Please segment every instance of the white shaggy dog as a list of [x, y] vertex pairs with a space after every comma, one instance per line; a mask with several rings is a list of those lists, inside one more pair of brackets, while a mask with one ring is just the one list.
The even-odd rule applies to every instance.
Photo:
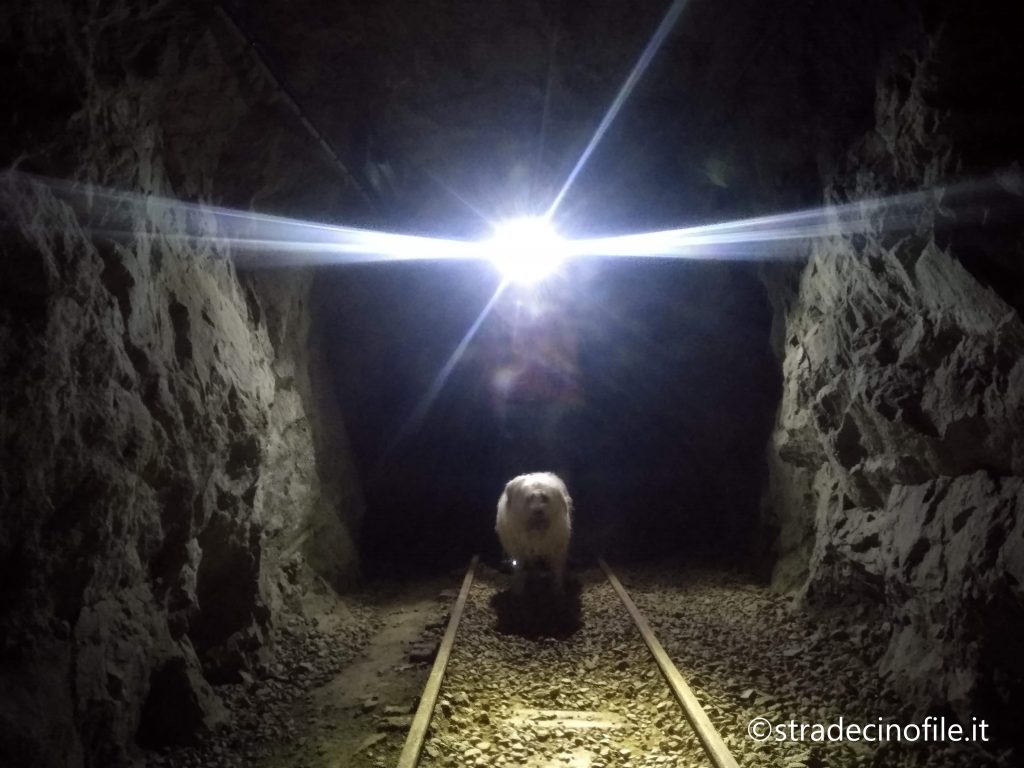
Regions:
[[518, 591], [522, 589], [523, 569], [530, 561], [543, 561], [554, 574], [556, 587], [561, 591], [564, 586], [566, 563], [571, 531], [572, 501], [565, 484], [557, 475], [548, 471], [521, 475], [508, 482], [498, 502], [495, 528], [502, 547], [513, 562], [514, 576], [513, 587]]

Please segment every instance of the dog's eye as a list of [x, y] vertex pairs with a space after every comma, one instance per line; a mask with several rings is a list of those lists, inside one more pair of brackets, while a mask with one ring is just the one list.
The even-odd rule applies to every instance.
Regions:
[[549, 500], [548, 494], [544, 493], [539, 493], [538, 495], [541, 501], [546, 502]]

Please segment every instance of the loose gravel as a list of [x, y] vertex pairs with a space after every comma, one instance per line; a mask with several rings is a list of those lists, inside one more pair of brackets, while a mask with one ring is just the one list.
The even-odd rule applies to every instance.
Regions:
[[[709, 765], [706, 757], [617, 595], [597, 568], [577, 572], [566, 598], [558, 599], [547, 580], [534, 578], [523, 597], [508, 592], [508, 577], [482, 565], [470, 594], [421, 761], [424, 768], [542, 768], [630, 768]], [[746, 730], [753, 717], [765, 717], [773, 723], [830, 723], [921, 722], [925, 714], [902, 699], [897, 683], [879, 670], [891, 628], [864, 613], [812, 617], [793, 607], [792, 601], [738, 574], [664, 567], [614, 569], [742, 767], [782, 768], [1010, 768], [1014, 758], [989, 754], [977, 744], [754, 741]], [[334, 768], [387, 768], [395, 763], [454, 595], [452, 591], [439, 593], [434, 617], [424, 614], [422, 631], [408, 639], [404, 660], [371, 686], [380, 693], [350, 705], [330, 703], [353, 686], [354, 657], [371, 653], [396, 614], [373, 600], [349, 600], [345, 622], [322, 616], [287, 618], [277, 637], [276, 662], [259, 676], [217, 688], [231, 714], [231, 723], [194, 747], [147, 753], [147, 765], [171, 768]]]
[[[620, 600], [598, 570], [583, 572], [565, 604], [551, 608], [553, 594], [544, 582], [532, 586], [520, 601], [505, 591], [506, 578], [483, 567], [471, 591], [421, 764], [426, 767], [483, 766], [589, 766], [593, 768], [700, 765], [703, 753]], [[578, 628], [565, 621], [564, 616], [579, 616]]]
[[285, 615], [275, 635], [274, 662], [254, 674], [243, 673], [241, 682], [217, 686], [215, 690], [223, 702], [229, 717], [226, 725], [205, 736], [195, 745], [147, 753], [147, 765], [170, 768], [239, 768], [263, 763], [283, 744], [301, 740], [315, 723], [296, 720], [296, 713], [312, 691], [336, 677], [363, 649], [379, 621], [371, 607], [353, 604], [348, 607], [344, 621], [335, 622], [322, 618]]
[[791, 600], [736, 574], [668, 568], [616, 569], [623, 583], [741, 765], [775, 768], [958, 768], [1013, 765], [1007, 758], [987, 753], [976, 744], [936, 743], [895, 743], [780, 741], [757, 742], [748, 735], [748, 723], [759, 716], [775, 724], [790, 722], [827, 725], [839, 722], [865, 724], [883, 721], [903, 724], [920, 723], [926, 715], [901, 698], [897, 683], [879, 670], [891, 628], [864, 612], [829, 616], [810, 616], [793, 608]]

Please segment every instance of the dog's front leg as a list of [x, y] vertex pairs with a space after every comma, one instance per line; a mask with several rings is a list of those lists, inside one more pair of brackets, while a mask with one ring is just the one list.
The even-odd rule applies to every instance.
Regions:
[[565, 590], [566, 562], [564, 558], [548, 563], [554, 578], [555, 588], [558, 594], [563, 594]]
[[512, 560], [512, 571], [511, 588], [514, 595], [521, 595], [525, 592], [526, 576], [526, 571], [522, 562], [517, 560]]

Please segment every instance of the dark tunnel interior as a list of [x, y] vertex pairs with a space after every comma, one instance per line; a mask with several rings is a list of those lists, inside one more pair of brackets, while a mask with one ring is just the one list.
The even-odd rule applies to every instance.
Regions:
[[328, 276], [319, 287], [326, 325], [336, 342], [329, 351], [343, 413], [359, 414], [348, 424], [371, 515], [363, 528], [362, 555], [368, 568], [400, 571], [449, 567], [482, 550], [492, 562], [499, 558], [492, 511], [505, 481], [521, 473], [552, 470], [567, 480], [575, 502], [576, 558], [678, 556], [745, 564], [757, 551], [757, 509], [766, 471], [763, 450], [779, 395], [778, 368], [768, 343], [770, 314], [764, 292], [749, 264], [603, 263], [574, 264], [552, 283], [503, 292], [439, 389], [432, 389], [463, 337], [490, 302], [501, 281], [489, 268], [423, 265], [386, 269], [376, 265]]
[[[56, 768], [378, 768], [396, 763], [455, 604], [466, 605], [465, 634], [420, 763], [425, 768], [631, 768], [698, 764], [700, 741], [678, 716], [599, 562], [611, 563], [742, 765], [772, 768], [1012, 768], [1023, 763], [1024, 560], [1024, 4], [939, 0], [263, 0], [36, 0], [0, 4], [0, 766]], [[990, 724], [992, 740], [761, 742], [746, 727], [763, 715], [800, 721]], [[557, 472], [574, 501], [565, 580], [557, 524], [523, 520], [526, 544], [496, 531], [500, 508], [551, 512], [562, 497], [557, 484], [503, 491], [516, 475]], [[500, 244], [498, 232], [522, 216], [562, 237]], [[558, 256], [557, 269], [532, 285], [513, 280], [511, 267]], [[472, 590], [456, 598], [468, 562], [479, 553]]]

